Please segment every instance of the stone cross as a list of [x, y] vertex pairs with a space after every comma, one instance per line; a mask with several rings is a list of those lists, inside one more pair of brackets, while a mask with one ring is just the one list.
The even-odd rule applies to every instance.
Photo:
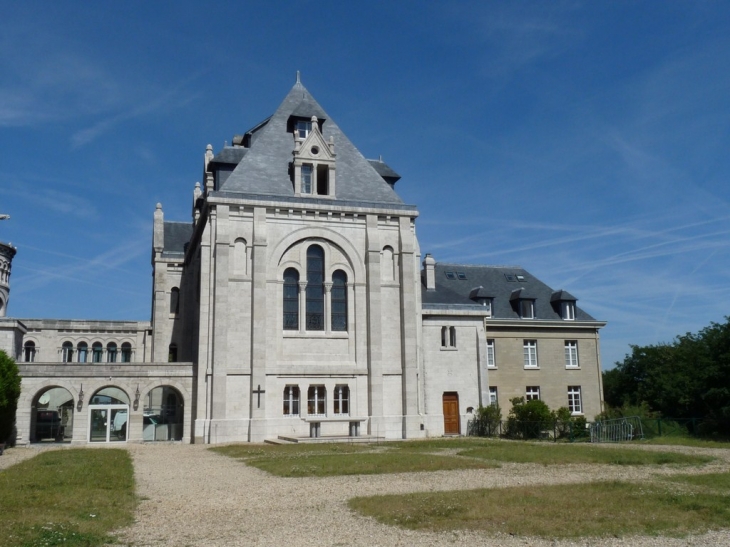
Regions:
[[257, 390], [252, 391], [254, 392], [252, 393], [257, 394], [258, 398], [257, 399], [257, 408], [260, 408], [260, 400], [261, 394], [265, 393], [265, 390], [261, 390], [260, 384], [259, 383]]

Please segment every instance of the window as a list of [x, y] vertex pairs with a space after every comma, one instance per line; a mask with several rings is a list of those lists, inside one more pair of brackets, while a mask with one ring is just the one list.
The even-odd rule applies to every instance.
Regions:
[[107, 362], [110, 363], [115, 363], [117, 360], [117, 347], [116, 343], [112, 342], [110, 342], [107, 346]]
[[526, 386], [526, 395], [525, 397], [526, 401], [535, 400], [540, 400], [540, 390], [539, 386]]
[[308, 407], [307, 411], [309, 416], [326, 416], [326, 408], [325, 387], [322, 385], [311, 385], [308, 390]]
[[306, 299], [306, 330], [315, 331], [324, 330], [324, 252], [321, 246], [313, 245], [307, 249], [307, 276]]
[[581, 386], [568, 386], [568, 407], [572, 414], [582, 414]]
[[304, 164], [301, 168], [301, 192], [304, 194], [312, 194], [312, 178], [313, 166], [308, 164]]
[[179, 311], [179, 288], [175, 287], [171, 289], [170, 298], [170, 314], [177, 314]]
[[441, 344], [442, 348], [456, 348], [456, 330], [454, 326], [448, 327], [444, 326], [441, 330]]
[[456, 279], [456, 276], [454, 272], [452, 271], [446, 271], [445, 274], [446, 278], [452, 280]]
[[299, 416], [300, 391], [298, 386], [293, 386], [289, 385], [285, 387], [283, 397], [283, 412], [284, 416]]
[[168, 362], [177, 362], [178, 358], [178, 353], [176, 343], [175, 345], [174, 343], [169, 345], [168, 352]]
[[574, 340], [565, 341], [565, 364], [566, 368], [575, 368], [579, 367], [578, 354], [578, 342]]
[[523, 340], [524, 366], [526, 368], [538, 368], [537, 351], [537, 340]]
[[456, 346], [456, 330], [454, 326], [450, 326], [452, 327], [449, 327], [449, 336], [450, 346], [455, 348]]
[[24, 362], [31, 363], [35, 361], [36, 353], [36, 344], [32, 341], [27, 341], [24, 345]]
[[239, 238], [234, 241], [234, 273], [238, 275], [245, 275], [247, 268], [247, 251], [245, 239]]
[[534, 312], [534, 300], [520, 300], [519, 304], [520, 316], [523, 319], [532, 319], [535, 317]]
[[88, 354], [88, 344], [85, 342], [80, 342], [77, 347], [77, 357], [79, 363], [86, 363]]
[[121, 347], [121, 362], [126, 363], [131, 362], [132, 348], [130, 343], [124, 342]]
[[92, 362], [97, 363], [102, 363], [103, 347], [100, 342], [96, 342], [92, 344]]
[[391, 246], [385, 246], [382, 251], [381, 268], [381, 279], [384, 281], [394, 281], [394, 252]]
[[563, 301], [561, 304], [562, 318], [565, 320], [575, 320], [575, 303], [571, 301]]
[[347, 318], [348, 314], [347, 303], [347, 275], [343, 270], [338, 270], [333, 273], [332, 279], [331, 298], [331, 327], [332, 331], [347, 331]]
[[490, 405], [495, 406], [499, 405], [498, 404], [498, 388], [494, 386], [490, 386], [489, 389], [489, 401]]
[[495, 339], [487, 339], [487, 366], [491, 368], [496, 368], [495, 351]]
[[69, 363], [73, 361], [73, 356], [74, 350], [72, 342], [68, 341], [62, 344], [62, 362]]
[[302, 139], [306, 138], [311, 131], [312, 127], [311, 121], [297, 121], [296, 124], [297, 136]]
[[349, 396], [350, 394], [348, 385], [338, 385], [335, 387], [334, 398], [334, 413], [337, 415], [349, 415]]
[[456, 273], [459, 280], [466, 280], [467, 278], [466, 273], [461, 271], [457, 271]]
[[297, 270], [293, 268], [287, 268], [284, 273], [283, 298], [283, 326], [284, 330], [299, 330], [299, 274]]

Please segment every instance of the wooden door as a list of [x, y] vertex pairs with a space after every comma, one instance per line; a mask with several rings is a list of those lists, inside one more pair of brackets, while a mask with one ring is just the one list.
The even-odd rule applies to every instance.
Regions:
[[446, 435], [456, 435], [460, 434], [460, 426], [459, 407], [458, 394], [453, 392], [447, 392], [443, 394], [444, 433]]

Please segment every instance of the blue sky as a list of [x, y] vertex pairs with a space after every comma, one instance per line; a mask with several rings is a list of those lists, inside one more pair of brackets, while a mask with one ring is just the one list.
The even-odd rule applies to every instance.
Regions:
[[601, 332], [604, 369], [623, 358], [631, 345], [669, 342], [674, 336], [724, 320], [730, 299], [730, 8], [727, 2], [326, 2], [301, 0], [294, 2], [2, 2], [0, 25], [0, 211], [13, 217], [0, 223], [0, 239], [18, 246], [11, 282], [10, 316], [149, 320], [151, 300], [151, 235], [154, 204], [162, 202], [167, 220], [189, 220], [194, 183], [201, 180], [204, 148], [210, 142], [216, 150], [272, 113], [301, 72], [304, 84], [366, 157], [382, 158], [403, 176], [396, 188], [404, 200], [420, 207], [417, 231], [422, 249], [441, 261], [487, 264], [519, 264], [551, 286], [575, 293], [582, 308], [609, 325]]

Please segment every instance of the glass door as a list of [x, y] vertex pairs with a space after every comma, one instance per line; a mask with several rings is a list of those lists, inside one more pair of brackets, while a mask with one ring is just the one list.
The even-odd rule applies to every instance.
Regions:
[[128, 405], [89, 405], [90, 416], [89, 431], [89, 442], [123, 442], [127, 440]]

